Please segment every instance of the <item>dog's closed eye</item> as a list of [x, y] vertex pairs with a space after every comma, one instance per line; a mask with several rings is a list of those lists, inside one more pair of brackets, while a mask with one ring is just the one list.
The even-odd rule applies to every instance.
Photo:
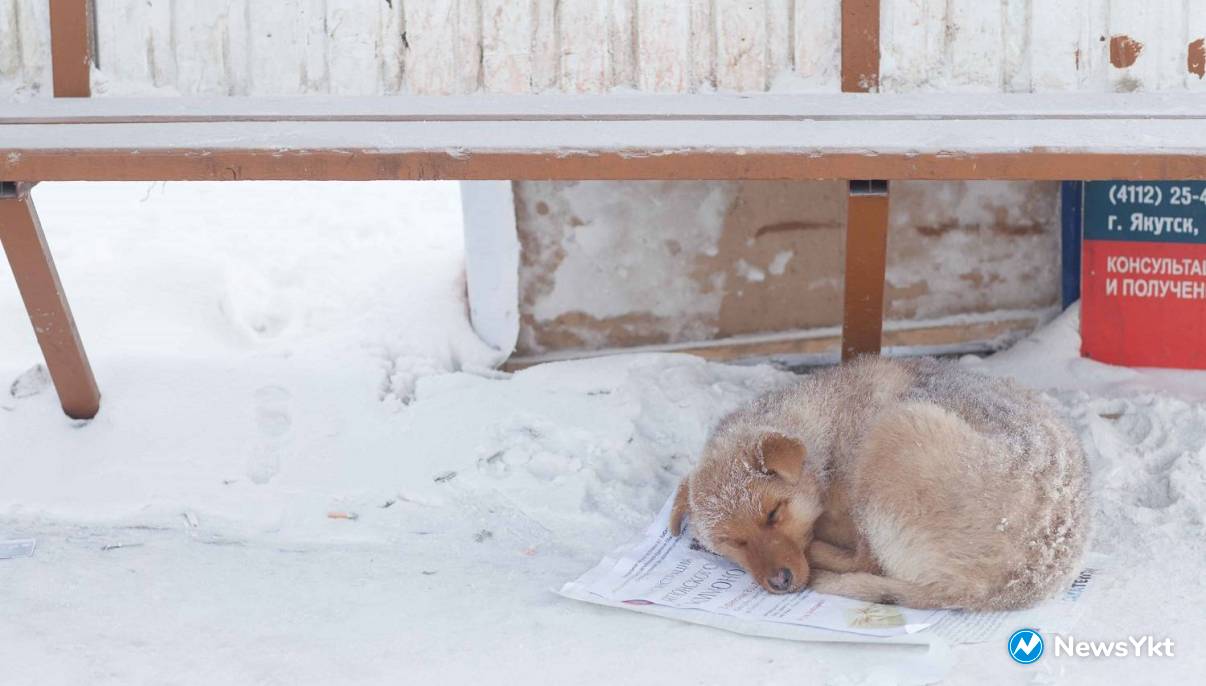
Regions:
[[772, 527], [776, 525], [780, 519], [781, 512], [786, 501], [780, 501], [768, 514], [766, 520], [766, 525]]

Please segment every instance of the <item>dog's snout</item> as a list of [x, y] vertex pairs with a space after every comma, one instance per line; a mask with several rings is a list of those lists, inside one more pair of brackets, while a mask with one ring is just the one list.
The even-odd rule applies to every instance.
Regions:
[[767, 583], [774, 591], [781, 592], [787, 592], [792, 586], [793, 575], [790, 569], [784, 568], [779, 568], [773, 575], [768, 578]]

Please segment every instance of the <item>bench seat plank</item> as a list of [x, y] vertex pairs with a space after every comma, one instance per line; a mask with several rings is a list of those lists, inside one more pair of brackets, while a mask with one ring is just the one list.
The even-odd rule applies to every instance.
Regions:
[[663, 95], [642, 94], [594, 95], [502, 95], [358, 97], [314, 96], [197, 98], [193, 97], [61, 99], [32, 99], [21, 102], [0, 102], [0, 123], [92, 122], [246, 120], [278, 121], [301, 120], [372, 120], [377, 121], [444, 120], [450, 121], [495, 120], [768, 119], [835, 119], [858, 120], [899, 119], [974, 119], [1127, 118], [1136, 119], [1203, 118], [1206, 95], [1181, 92], [1154, 93], [950, 94], [867, 94], [863, 93]]
[[478, 97], [135, 99], [33, 101], [0, 107], [0, 181], [92, 180], [385, 179], [989, 179], [1206, 178], [1206, 95], [1172, 93], [1155, 95], [1113, 94], [1068, 97], [1002, 95], [966, 96], [836, 94], [779, 96]]

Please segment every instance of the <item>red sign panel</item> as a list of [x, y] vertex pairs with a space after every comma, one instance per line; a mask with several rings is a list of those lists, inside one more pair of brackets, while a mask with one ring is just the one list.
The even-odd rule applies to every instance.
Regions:
[[1116, 182], [1085, 183], [1083, 242], [1081, 325], [1083, 356], [1120, 365], [1192, 368], [1206, 368], [1206, 182]]

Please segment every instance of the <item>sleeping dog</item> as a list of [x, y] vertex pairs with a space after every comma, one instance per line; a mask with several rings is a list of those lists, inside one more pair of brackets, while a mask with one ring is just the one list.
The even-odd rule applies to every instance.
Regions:
[[868, 357], [812, 375], [725, 418], [714, 431], [697, 466], [676, 492], [670, 530], [679, 536], [687, 520], [700, 543], [740, 564], [769, 592], [790, 594], [806, 586], [822, 592], [919, 608], [1011, 609], [1027, 607], [1051, 595], [1070, 574], [1085, 545], [1088, 523], [1086, 462], [1077, 437], [1042, 399], [1012, 382], [979, 375], [956, 364], [927, 359], [905, 361]]

